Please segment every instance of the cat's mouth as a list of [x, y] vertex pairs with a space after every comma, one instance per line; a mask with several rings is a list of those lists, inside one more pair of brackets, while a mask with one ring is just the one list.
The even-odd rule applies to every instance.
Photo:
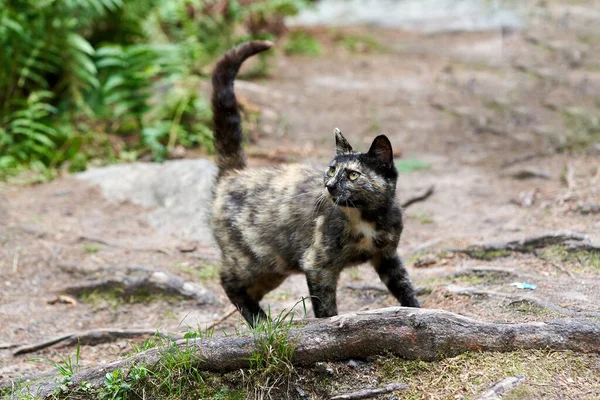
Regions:
[[332, 196], [330, 195], [329, 197], [333, 204], [339, 207], [353, 208], [357, 207], [350, 201], [346, 199], [344, 199], [339, 196]]

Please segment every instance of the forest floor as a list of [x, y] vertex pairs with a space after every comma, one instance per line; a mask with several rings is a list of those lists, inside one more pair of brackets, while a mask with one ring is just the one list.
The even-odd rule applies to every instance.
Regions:
[[[447, 310], [479, 320], [498, 322], [544, 321], [600, 312], [600, 252], [567, 250], [578, 237], [519, 249], [458, 251], [474, 244], [507, 242], [562, 232], [583, 235], [591, 243], [600, 244], [600, 31], [597, 23], [600, 9], [594, 2], [563, 5], [548, 1], [529, 15], [525, 30], [512, 32], [422, 34], [388, 29], [345, 28], [309, 30], [323, 45], [323, 53], [316, 57], [275, 55], [267, 80], [239, 82], [236, 88], [247, 110], [255, 110], [247, 151], [253, 166], [287, 162], [327, 162], [333, 153], [333, 127], [339, 127], [352, 145], [365, 152], [374, 136], [384, 132], [392, 141], [401, 169], [397, 194], [402, 201], [435, 187], [433, 196], [407, 208], [400, 249], [415, 285], [424, 289], [420, 298], [423, 307]], [[0, 189], [0, 342], [0, 379], [5, 385], [17, 378], [56, 369], [51, 365], [75, 353], [75, 346], [54, 346], [15, 356], [15, 348], [67, 333], [104, 328], [161, 330], [180, 333], [205, 327], [232, 308], [219, 284], [217, 274], [219, 254], [210, 235], [200, 228], [186, 231], [186, 215], [178, 219], [155, 218], [157, 209], [170, 207], [167, 201], [151, 207], [132, 193], [118, 192], [85, 176], [65, 176], [48, 183], [33, 185], [1, 184]], [[434, 363], [403, 361], [387, 355], [365, 361], [326, 363], [312, 369], [297, 369], [291, 391], [269, 393], [274, 397], [321, 397], [394, 381], [410, 385], [401, 398], [444, 399], [471, 398], [507, 376], [524, 375], [523, 383], [506, 398], [600, 398], [600, 356], [548, 351], [521, 351], [513, 353], [471, 353]], [[369, 265], [345, 270], [338, 286], [339, 313], [397, 305]], [[215, 295], [191, 299], [145, 289], [124, 293], [122, 288], [109, 285], [93, 287], [89, 283], [161, 271], [204, 286]], [[80, 346], [80, 368], [91, 367], [123, 356], [146, 338]], [[303, 276], [293, 276], [262, 302], [274, 314], [295, 306], [308, 292]], [[220, 396], [249, 390], [235, 374], [217, 379]], [[214, 335], [246, 329], [237, 313], [217, 324]], [[514, 282], [537, 285], [534, 290], [515, 287]], [[78, 292], [67, 288], [72, 285], [86, 286]], [[116, 184], [126, 176], [113, 175]]]

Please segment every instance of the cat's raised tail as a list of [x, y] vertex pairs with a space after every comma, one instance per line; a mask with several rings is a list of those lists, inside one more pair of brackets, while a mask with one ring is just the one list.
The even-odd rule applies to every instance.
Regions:
[[220, 59], [215, 68], [212, 77], [213, 90], [212, 101], [214, 128], [214, 143], [217, 154], [217, 165], [219, 169], [219, 178], [230, 170], [243, 169], [246, 165], [246, 161], [242, 146], [242, 134], [241, 119], [233, 86], [235, 78], [243, 62], [248, 58], [272, 47], [274, 43], [267, 41], [250, 41], [242, 44], [230, 50]]

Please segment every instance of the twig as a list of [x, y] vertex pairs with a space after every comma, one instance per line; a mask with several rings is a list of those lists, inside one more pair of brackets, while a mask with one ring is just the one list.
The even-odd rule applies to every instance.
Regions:
[[396, 391], [400, 390], [404, 390], [409, 389], [407, 385], [403, 383], [398, 382], [389, 384], [382, 388], [369, 388], [357, 391], [339, 395], [332, 396], [329, 400], [352, 400], [370, 398], [379, 395], [385, 394]]
[[181, 336], [170, 333], [164, 333], [154, 329], [130, 330], [108, 329], [98, 329], [88, 331], [68, 333], [48, 340], [32, 344], [20, 346], [13, 353], [14, 356], [33, 352], [50, 347], [57, 344], [61, 343], [65, 346], [78, 344], [87, 345], [110, 342], [121, 339], [132, 338], [142, 336], [148, 336], [157, 335], [163, 338], [170, 338], [177, 341]]
[[536, 305], [542, 308], [548, 309], [567, 316], [574, 317], [591, 317], [600, 318], [600, 312], [583, 310], [579, 311], [571, 310], [550, 302], [532, 297], [492, 291], [469, 287], [465, 288], [458, 287], [454, 285], [450, 285], [445, 288], [451, 293], [473, 297], [478, 296], [482, 296], [495, 297], [503, 299], [510, 300], [510, 304], [525, 303]]
[[22, 346], [24, 344], [18, 343], [0, 343], [0, 350], [9, 349]]
[[13, 274], [16, 274], [18, 269], [19, 259], [19, 255], [20, 247], [18, 247], [15, 249], [15, 253], [13, 258], [12, 269]]
[[504, 161], [499, 167], [503, 169], [517, 164], [523, 162], [531, 160], [535, 158], [543, 157], [548, 156], [554, 154], [554, 151], [544, 151], [540, 152], [533, 152], [522, 154], [518, 156], [508, 160]]
[[233, 307], [231, 309], [216, 320], [211, 323], [206, 327], [206, 331], [209, 331], [218, 325], [223, 322], [231, 316], [237, 311], [237, 308]]
[[401, 204], [401, 208], [406, 208], [415, 203], [424, 201], [430, 197], [434, 192], [434, 185], [433, 185], [428, 188], [426, 192], [421, 195], [420, 195], [410, 198]]
[[159, 248], [145, 248], [131, 247], [123, 246], [117, 243], [105, 240], [101, 238], [85, 235], [79, 235], [78, 241], [85, 241], [89, 242], [96, 243], [109, 247], [117, 248], [122, 249], [134, 251], [149, 252], [156, 252], [171, 256], [171, 252], [165, 249]]
[[501, 395], [505, 395], [511, 391], [524, 380], [524, 376], [520, 375], [505, 378], [496, 384], [491, 388], [487, 391], [476, 397], [474, 400], [501, 400]]

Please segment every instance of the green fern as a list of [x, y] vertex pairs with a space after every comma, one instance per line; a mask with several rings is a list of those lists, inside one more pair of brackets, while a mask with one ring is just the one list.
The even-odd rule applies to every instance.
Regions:
[[[264, 0], [242, 7], [237, 0], [229, 0], [224, 12], [218, 10], [214, 1], [184, 0], [0, 0], [0, 173], [23, 166], [42, 171], [51, 171], [66, 163], [70, 171], [83, 170], [89, 158], [115, 159], [113, 152], [124, 154], [131, 160], [133, 154], [150, 150], [155, 160], [164, 160], [176, 146], [200, 146], [211, 152], [212, 147], [210, 107], [196, 89], [200, 86], [193, 76], [206, 76], [210, 65], [224, 50], [249, 37], [238, 32], [246, 19], [257, 15], [261, 18], [294, 13], [305, 4], [306, 0]], [[108, 135], [114, 135], [109, 142], [120, 141], [118, 146], [109, 145]], [[127, 135], [127, 141], [121, 139], [118, 135]]]
[[56, 113], [56, 108], [48, 103], [54, 95], [47, 91], [38, 91], [30, 94], [25, 101], [15, 101], [20, 107], [7, 116], [5, 125], [0, 132], [0, 153], [4, 154], [0, 159], [0, 166], [8, 167], [31, 160], [38, 160], [48, 164], [51, 160], [60, 138], [59, 132], [48, 123], [49, 116]]

